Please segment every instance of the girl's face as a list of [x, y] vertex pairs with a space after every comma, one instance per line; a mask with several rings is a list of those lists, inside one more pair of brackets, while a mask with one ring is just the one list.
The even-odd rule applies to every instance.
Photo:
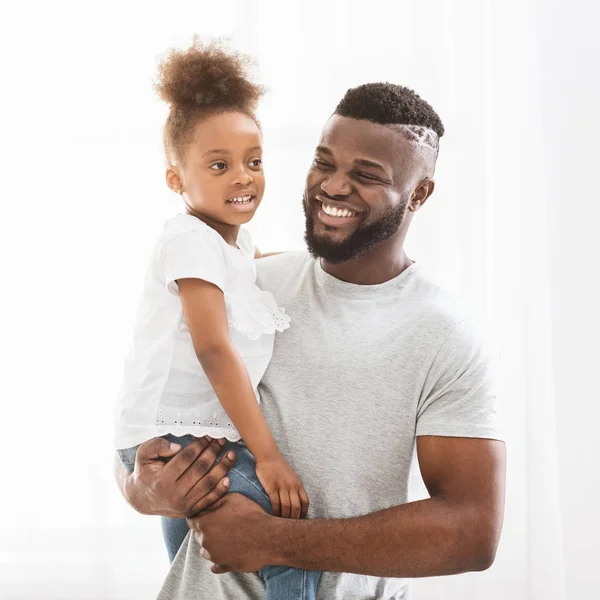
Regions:
[[238, 226], [251, 220], [263, 197], [265, 184], [262, 162], [262, 142], [260, 130], [252, 118], [240, 112], [226, 112], [206, 118], [196, 125], [193, 139], [185, 151], [185, 165], [169, 168], [167, 172], [167, 184], [176, 191], [183, 189], [184, 197], [190, 213], [200, 217], [209, 224]]

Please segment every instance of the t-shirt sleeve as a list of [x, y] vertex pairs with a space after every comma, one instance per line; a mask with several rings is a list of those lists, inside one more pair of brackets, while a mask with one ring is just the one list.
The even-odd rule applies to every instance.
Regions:
[[425, 381], [417, 412], [416, 435], [483, 438], [502, 440], [498, 415], [498, 399], [496, 365], [485, 346], [482, 335], [471, 320], [465, 320], [457, 325], [450, 334], [446, 337], [433, 360]]
[[160, 254], [160, 264], [167, 288], [171, 293], [178, 295], [179, 291], [176, 280], [186, 278], [202, 279], [215, 285], [224, 291], [227, 278], [227, 272], [225, 258], [219, 241], [212, 232], [194, 229], [180, 233], [165, 244]]

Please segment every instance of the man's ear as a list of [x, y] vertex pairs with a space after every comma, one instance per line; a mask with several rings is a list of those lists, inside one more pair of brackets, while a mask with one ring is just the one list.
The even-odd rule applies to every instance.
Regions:
[[415, 212], [421, 208], [434, 191], [435, 183], [433, 179], [427, 178], [420, 182], [415, 191], [409, 205], [409, 211]]
[[166, 182], [169, 188], [176, 193], [181, 194], [183, 191], [183, 185], [180, 177], [177, 171], [176, 167], [171, 165], [167, 168], [166, 173]]

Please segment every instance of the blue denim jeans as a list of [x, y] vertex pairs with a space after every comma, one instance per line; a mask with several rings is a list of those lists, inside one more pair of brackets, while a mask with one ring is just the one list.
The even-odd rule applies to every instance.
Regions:
[[[316, 600], [316, 592], [321, 573], [317, 571], [305, 571], [292, 568], [271, 565], [263, 568], [258, 574], [264, 579], [266, 590], [265, 600]], [[227, 451], [234, 450], [238, 458], [228, 474], [231, 482], [228, 493], [240, 493], [257, 503], [266, 511], [272, 514], [272, 507], [268, 496], [256, 476], [256, 461], [243, 442], [227, 442], [217, 459], [218, 463]], [[189, 531], [186, 519], [174, 519], [162, 517], [161, 522], [163, 535], [170, 561], [172, 562]], [[137, 447], [117, 451], [122, 462], [129, 472], [133, 472]], [[164, 436], [167, 440], [180, 444], [183, 448], [195, 439], [190, 435], [179, 437], [169, 434]]]

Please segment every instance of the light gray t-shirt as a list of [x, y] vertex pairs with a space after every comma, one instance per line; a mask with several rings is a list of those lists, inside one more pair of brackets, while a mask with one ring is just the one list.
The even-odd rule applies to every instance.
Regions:
[[[292, 319], [290, 330], [276, 336], [274, 355], [260, 386], [262, 411], [281, 451], [301, 479], [310, 499], [309, 518], [339, 518], [363, 515], [407, 502], [408, 481], [416, 435], [475, 437], [500, 439], [496, 411], [496, 392], [490, 364], [476, 328], [447, 293], [434, 283], [416, 263], [392, 280], [379, 285], [363, 286], [342, 282], [323, 271], [319, 263], [304, 253], [288, 253], [258, 260], [259, 287], [271, 291]], [[200, 556], [196, 537], [188, 535], [172, 566], [159, 598], [163, 600], [263, 600], [265, 586], [256, 574], [212, 574], [209, 563]], [[407, 598], [407, 580], [325, 572], [318, 587], [318, 600], [398, 600]]]

